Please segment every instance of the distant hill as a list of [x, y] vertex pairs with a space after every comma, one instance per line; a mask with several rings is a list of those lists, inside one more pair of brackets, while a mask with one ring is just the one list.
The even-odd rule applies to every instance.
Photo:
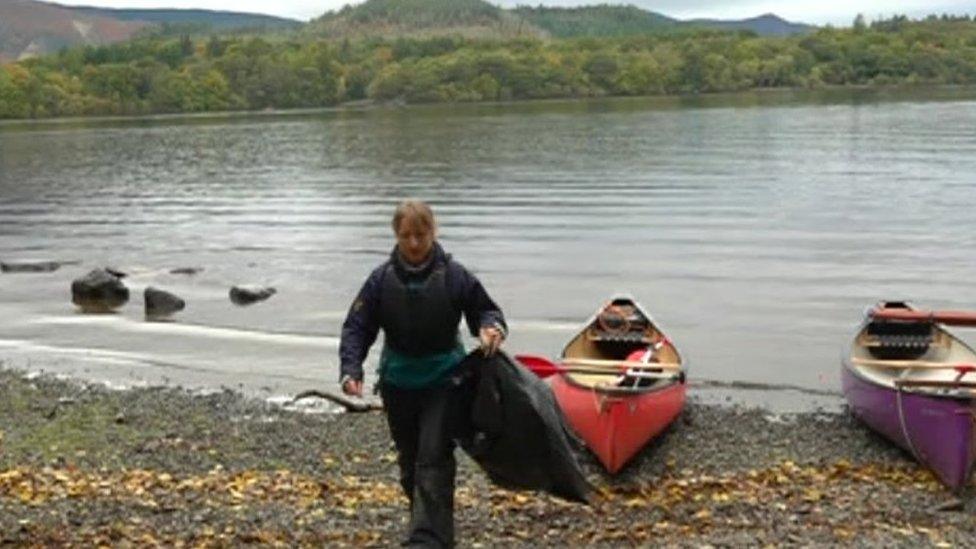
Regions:
[[118, 9], [110, 8], [65, 6], [65, 8], [81, 13], [107, 17], [124, 21], [138, 21], [159, 24], [163, 23], [174, 24], [195, 24], [204, 25], [216, 31], [243, 29], [292, 29], [301, 26], [302, 22], [296, 20], [261, 14], [230, 12], [196, 9]]
[[305, 31], [314, 36], [331, 38], [424, 36], [454, 34], [484, 38], [509, 38], [517, 36], [528, 36], [569, 38], [576, 37], [619, 37], [672, 31], [698, 27], [732, 31], [747, 30], [762, 36], [778, 36], [809, 32], [814, 27], [791, 23], [771, 14], [743, 20], [724, 21], [706, 19], [683, 21], [632, 5], [606, 4], [576, 7], [519, 6], [505, 10], [483, 0], [367, 0], [361, 4], [347, 5], [341, 10], [329, 12], [309, 23]]
[[33, 0], [0, 0], [0, 61], [7, 61], [54, 52], [64, 47], [105, 44], [128, 40], [137, 33], [155, 25], [190, 25], [200, 30], [226, 31], [236, 29], [281, 29], [299, 27], [301, 22], [265, 15], [199, 10], [152, 9], [115, 9], [67, 6]]
[[808, 33], [813, 31], [817, 28], [810, 25], [789, 22], [774, 14], [765, 14], [760, 16], [741, 20], [729, 20], [695, 19], [682, 22], [686, 25], [732, 31], [741, 30], [752, 31], [761, 36], [785, 36]]
[[483, 38], [508, 38], [520, 36], [546, 36], [545, 32], [513, 14], [483, 0], [367, 0], [354, 6], [347, 5], [341, 10], [329, 12], [309, 23], [306, 32], [312, 35], [333, 38], [342, 38], [372, 36], [396, 37], [413, 36], [419, 37], [452, 34]]
[[65, 6], [34, 0], [0, 0], [0, 62], [53, 52], [63, 47], [105, 44], [127, 40], [148, 29], [160, 28], [159, 32], [226, 32], [236, 30], [283, 30], [300, 29], [303, 34], [314, 38], [399, 37], [421, 37], [459, 35], [471, 38], [507, 39], [521, 37], [611, 37], [647, 34], [698, 27], [726, 30], [749, 30], [763, 36], [779, 36], [809, 32], [815, 27], [788, 22], [773, 14], [742, 20], [727, 21], [706, 19], [683, 21], [631, 5], [598, 5], [570, 8], [521, 6], [511, 9], [503, 9], [484, 0], [370, 0], [327, 13], [307, 24], [295, 20], [257, 14], [203, 10], [157, 9], [119, 9]]
[[537, 6], [539, 7], [519, 6], [510, 12], [557, 37], [599, 36], [603, 37], [642, 34], [675, 27], [680, 22], [675, 19], [630, 5], [601, 5], [566, 8]]
[[0, 0], [0, 60], [8, 61], [55, 51], [63, 47], [84, 44], [102, 44], [126, 40], [149, 24], [135, 21], [124, 21], [102, 16], [79, 13], [57, 5], [28, 0]]

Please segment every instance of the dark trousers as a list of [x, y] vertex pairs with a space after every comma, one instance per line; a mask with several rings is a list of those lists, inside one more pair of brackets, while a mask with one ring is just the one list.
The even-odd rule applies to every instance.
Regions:
[[408, 539], [403, 545], [418, 547], [454, 547], [454, 487], [456, 468], [452, 436], [451, 389], [447, 386], [411, 390], [398, 388], [387, 384], [381, 384], [381, 393], [391, 434], [397, 448], [401, 485], [410, 502], [410, 522]]

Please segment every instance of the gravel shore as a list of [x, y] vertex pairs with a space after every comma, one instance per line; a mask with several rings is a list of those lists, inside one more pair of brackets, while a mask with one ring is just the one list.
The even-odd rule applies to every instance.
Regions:
[[[382, 414], [304, 414], [230, 391], [202, 395], [175, 388], [117, 390], [0, 369], [0, 545], [26, 546], [111, 544], [115, 546], [280, 544], [293, 545], [395, 545], [405, 526], [405, 499], [400, 495], [393, 449]], [[693, 400], [677, 423], [618, 476], [609, 478], [584, 450], [579, 455], [601, 496], [592, 507], [567, 504], [542, 495], [493, 489], [470, 459], [460, 458], [457, 504], [458, 542], [467, 547], [522, 545], [718, 545], [971, 546], [976, 544], [976, 521], [971, 486], [957, 500], [909, 457], [843, 413], [774, 415], [765, 410], [700, 404]]]

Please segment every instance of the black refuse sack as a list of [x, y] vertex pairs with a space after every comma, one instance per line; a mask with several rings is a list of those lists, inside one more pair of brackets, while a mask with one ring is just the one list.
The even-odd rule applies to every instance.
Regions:
[[552, 391], [546, 383], [502, 352], [487, 358], [477, 349], [462, 361], [453, 380], [457, 386], [455, 407], [457, 422], [455, 434], [459, 444], [485, 471], [493, 483], [503, 488], [541, 490], [570, 501], [588, 503], [592, 488], [585, 478], [570, 446], [569, 433]]

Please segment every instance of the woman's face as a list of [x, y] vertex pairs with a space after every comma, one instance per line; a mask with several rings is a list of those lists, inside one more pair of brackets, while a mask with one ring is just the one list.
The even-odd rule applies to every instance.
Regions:
[[400, 223], [396, 236], [399, 252], [410, 265], [419, 265], [427, 258], [432, 248], [435, 237], [435, 230], [429, 228], [416, 217], [405, 217]]

